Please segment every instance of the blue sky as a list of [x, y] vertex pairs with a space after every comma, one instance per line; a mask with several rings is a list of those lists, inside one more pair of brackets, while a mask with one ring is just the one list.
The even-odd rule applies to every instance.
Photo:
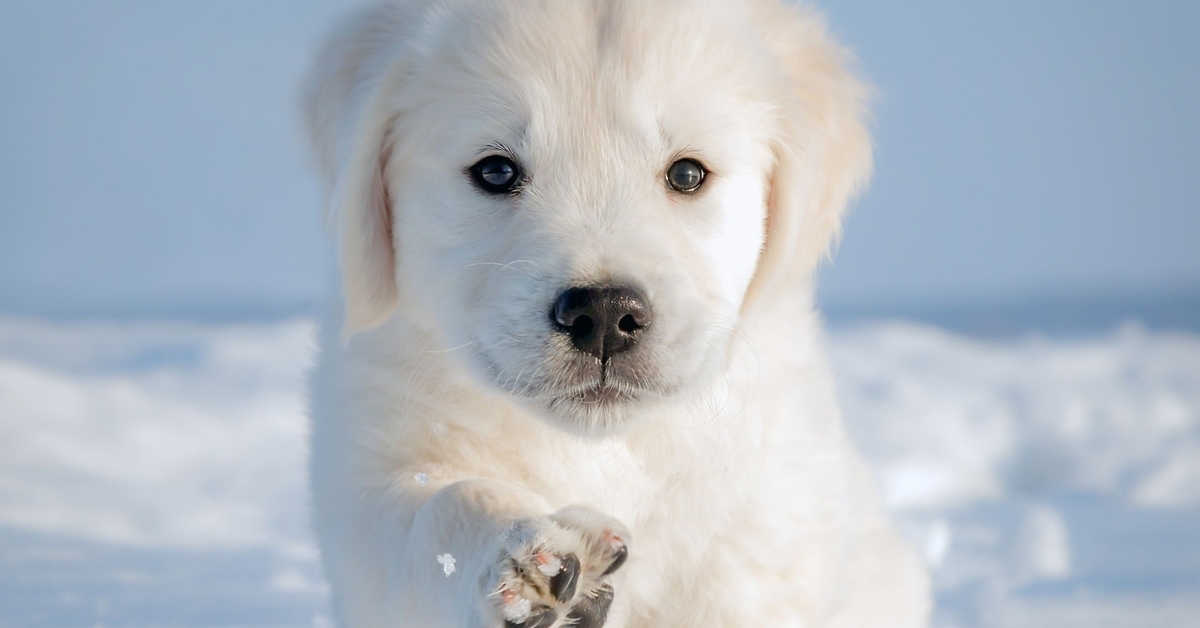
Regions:
[[976, 3], [927, 1], [892, 3], [840, 0], [826, 4], [834, 30], [859, 54], [864, 70], [879, 88], [876, 105], [877, 171], [871, 190], [849, 218], [844, 244], [823, 286], [828, 300], [840, 303], [890, 303], [1022, 299], [1065, 293], [1086, 294], [1200, 290], [1200, 50], [1200, 4], [1193, 2], [1144, 2], [1081, 1]]
[[[1082, 1], [985, 3], [828, 1], [821, 3], [838, 35], [859, 54], [863, 72], [876, 86], [877, 173], [871, 189], [850, 217], [841, 251], [822, 277], [822, 300], [831, 307], [882, 312], [921, 304], [952, 305], [1078, 294], [1200, 293], [1200, 36], [1200, 4], [1183, 1], [1132, 3]], [[296, 84], [319, 37], [355, 1], [114, 2], [7, 0], [0, 10], [0, 313], [83, 316], [256, 317], [310, 311], [325, 289], [327, 250], [318, 220], [318, 190], [309, 171], [295, 111]]]

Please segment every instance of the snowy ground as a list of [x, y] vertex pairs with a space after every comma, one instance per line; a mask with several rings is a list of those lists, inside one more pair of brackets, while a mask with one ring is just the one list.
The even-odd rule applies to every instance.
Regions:
[[[303, 372], [310, 358], [314, 326], [308, 322], [216, 327], [181, 324], [48, 323], [0, 318], [0, 626], [327, 626], [327, 595], [307, 526], [304, 481]], [[835, 329], [829, 340], [852, 433], [877, 466], [888, 500], [905, 532], [922, 548], [936, 575], [939, 626], [1194, 626], [1200, 611], [1200, 335], [1149, 331], [1130, 325], [1093, 337], [982, 341], [906, 323], [873, 323]]]

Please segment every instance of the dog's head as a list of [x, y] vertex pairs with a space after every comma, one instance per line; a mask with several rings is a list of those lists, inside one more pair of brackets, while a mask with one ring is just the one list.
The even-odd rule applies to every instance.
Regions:
[[310, 114], [334, 182], [332, 207], [339, 226], [348, 333], [375, 327], [392, 316], [398, 304], [426, 324], [474, 375], [562, 426], [586, 431], [625, 424], [648, 401], [681, 394], [718, 373], [741, 318], [759, 302], [793, 296], [837, 234], [840, 213], [869, 170], [871, 151], [862, 123], [862, 89], [843, 68], [843, 54], [829, 42], [818, 19], [770, 0], [558, 1], [416, 2], [369, 13], [335, 42], [312, 92]]

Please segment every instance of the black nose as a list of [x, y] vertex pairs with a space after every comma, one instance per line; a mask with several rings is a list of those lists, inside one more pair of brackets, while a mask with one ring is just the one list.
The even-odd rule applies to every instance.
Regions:
[[552, 318], [558, 329], [570, 336], [576, 349], [590, 354], [603, 361], [614, 355], [628, 350], [635, 345], [639, 337], [639, 331], [650, 325], [652, 318], [646, 297], [640, 290], [629, 287], [577, 287], [566, 290], [555, 299]]

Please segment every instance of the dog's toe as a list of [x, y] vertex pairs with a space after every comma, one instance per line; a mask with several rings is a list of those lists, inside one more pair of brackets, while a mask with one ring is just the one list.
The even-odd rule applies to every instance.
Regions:
[[524, 621], [517, 622], [510, 620], [505, 620], [505, 628], [550, 628], [558, 618], [557, 614], [553, 609], [542, 607], [533, 611]]
[[624, 564], [628, 557], [628, 546], [623, 540], [618, 537], [609, 542], [609, 548], [605, 555], [611, 561], [602, 573], [602, 576], [606, 576], [614, 572]]
[[585, 597], [569, 612], [565, 625], [575, 628], [602, 628], [607, 618], [608, 612], [613, 600], [613, 590], [610, 584], [605, 582], [590, 596]]
[[581, 573], [580, 560], [573, 554], [567, 554], [561, 561], [560, 571], [552, 577], [550, 581], [551, 592], [559, 602], [567, 602], [574, 598]]
[[596, 580], [614, 572], [624, 564], [628, 557], [630, 534], [623, 524], [616, 519], [582, 506], [573, 506], [563, 509], [553, 515], [553, 519], [565, 528], [576, 530], [585, 538], [588, 553], [583, 557], [583, 567], [588, 577]]

